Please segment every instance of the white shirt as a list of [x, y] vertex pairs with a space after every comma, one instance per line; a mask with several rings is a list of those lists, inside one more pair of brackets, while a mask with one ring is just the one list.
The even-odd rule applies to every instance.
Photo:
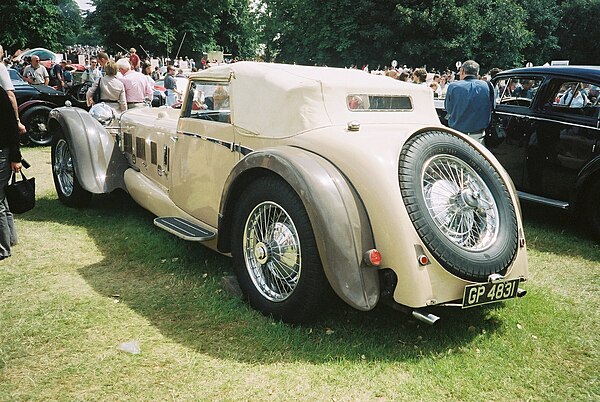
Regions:
[[10, 78], [9, 72], [4, 64], [5, 63], [0, 62], [0, 86], [6, 91], [14, 91], [14, 87]]
[[33, 79], [33, 84], [36, 85], [45, 84], [45, 79], [49, 79], [49, 75], [46, 68], [42, 65], [40, 63], [36, 69], [31, 65], [26, 66], [23, 73], [24, 77], [29, 77]]

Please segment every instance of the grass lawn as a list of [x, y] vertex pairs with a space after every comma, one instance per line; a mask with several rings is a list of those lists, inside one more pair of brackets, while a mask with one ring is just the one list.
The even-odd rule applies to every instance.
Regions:
[[[463, 311], [455, 309], [437, 311], [443, 319], [433, 328], [383, 306], [366, 314], [338, 304], [309, 326], [289, 326], [264, 317], [221, 289], [221, 278], [232, 273], [230, 260], [198, 245], [177, 239], [151, 224], [153, 216], [122, 195], [96, 196], [88, 209], [70, 209], [58, 202], [52, 183], [49, 148], [26, 148], [23, 155], [33, 166], [25, 173], [37, 178], [37, 208], [16, 218], [20, 241], [11, 258], [0, 262], [0, 401], [37, 401], [287, 400], [518, 401], [600, 401], [599, 355], [600, 337], [600, 247], [568, 216], [547, 208], [527, 207], [524, 211], [529, 253], [530, 281], [526, 283], [527, 297], [497, 305]], [[142, 353], [130, 354], [117, 349], [120, 343], [136, 341]]]

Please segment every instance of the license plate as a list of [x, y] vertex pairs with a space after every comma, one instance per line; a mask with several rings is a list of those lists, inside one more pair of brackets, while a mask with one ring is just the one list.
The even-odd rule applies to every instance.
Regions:
[[463, 304], [462, 308], [467, 308], [479, 305], [487, 304], [509, 299], [516, 297], [519, 284], [520, 278], [514, 279], [502, 280], [491, 283], [469, 285], [465, 287], [463, 298]]

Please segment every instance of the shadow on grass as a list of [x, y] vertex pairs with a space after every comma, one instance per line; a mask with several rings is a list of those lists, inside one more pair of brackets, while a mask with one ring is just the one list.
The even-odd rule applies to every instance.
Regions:
[[496, 305], [466, 310], [446, 308], [435, 311], [443, 318], [436, 326], [431, 327], [384, 306], [379, 306], [370, 312], [359, 312], [340, 302], [335, 303], [311, 324], [300, 326], [286, 325], [262, 316], [243, 302], [223, 292], [220, 287], [220, 278], [232, 271], [230, 259], [204, 247], [180, 240], [152, 225], [153, 215], [139, 207], [126, 195], [95, 196], [89, 208], [77, 210], [65, 207], [56, 200], [40, 199], [35, 209], [21, 218], [31, 221], [50, 221], [85, 228], [104, 258], [101, 262], [80, 268], [79, 272], [98, 294], [108, 299], [119, 296], [121, 302], [146, 319], [166, 336], [184, 346], [214, 357], [254, 363], [305, 361], [317, 363], [335, 360], [371, 360], [390, 361], [420, 359], [424, 356], [445, 355], [449, 349], [458, 350], [465, 348], [477, 337], [493, 337], [502, 332], [503, 311], [511, 311], [511, 306]]
[[592, 261], [600, 261], [600, 246], [593, 237], [589, 228], [585, 226], [585, 221], [568, 212], [547, 206], [529, 203], [522, 203], [522, 210], [525, 227], [525, 233], [528, 243], [528, 247], [539, 251], [568, 256], [575, 256]]

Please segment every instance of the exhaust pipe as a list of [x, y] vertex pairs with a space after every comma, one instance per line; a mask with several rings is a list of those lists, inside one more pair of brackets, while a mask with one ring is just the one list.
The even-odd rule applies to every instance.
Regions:
[[525, 296], [527, 294], [527, 290], [520, 288], [518, 288], [517, 291], [517, 297], [520, 297], [518, 298]]
[[412, 316], [417, 319], [430, 325], [432, 325], [436, 323], [436, 322], [441, 318], [433, 314], [429, 313], [425, 315], [417, 311], [412, 311]]

